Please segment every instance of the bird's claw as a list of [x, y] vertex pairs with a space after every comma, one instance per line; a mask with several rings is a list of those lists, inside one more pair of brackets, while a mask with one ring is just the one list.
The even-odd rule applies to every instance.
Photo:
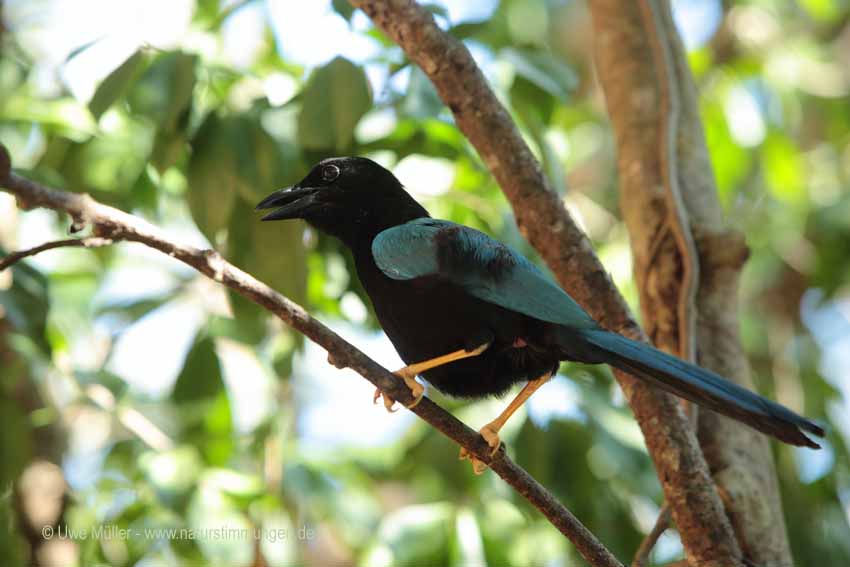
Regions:
[[479, 475], [483, 474], [489, 466], [482, 461], [471, 455], [467, 449], [462, 447], [460, 450], [459, 460], [470, 460], [472, 464], [472, 467], [474, 474]]
[[[479, 433], [485, 440], [492, 449], [490, 456], [493, 457], [498, 452], [501, 442], [498, 432], [488, 424], [481, 429]], [[471, 461], [474, 474], [479, 475], [483, 474], [489, 466], [484, 462], [472, 455], [465, 447], [460, 448], [459, 460], [469, 460]]]
[[[411, 391], [414, 401], [404, 407], [411, 409], [418, 405], [424, 396], [425, 388], [412, 377], [400, 372], [396, 372], [395, 375], [403, 379], [405, 383]], [[373, 403], [377, 404], [378, 398], [383, 397], [384, 406], [388, 412], [393, 413], [398, 410], [394, 409], [395, 400], [378, 388], [375, 391], [373, 398]]]
[[379, 398], [383, 397], [383, 401], [385, 408], [387, 412], [392, 413], [396, 412], [398, 410], [394, 406], [396, 401], [377, 387], [373, 396], [373, 404], [377, 404]]

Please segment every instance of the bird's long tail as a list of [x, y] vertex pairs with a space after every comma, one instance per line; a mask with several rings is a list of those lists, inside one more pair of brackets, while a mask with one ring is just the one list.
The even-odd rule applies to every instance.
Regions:
[[591, 329], [571, 332], [568, 340], [582, 339], [588, 355], [645, 380], [656, 386], [707, 408], [745, 423], [758, 430], [790, 444], [815, 448], [820, 446], [805, 435], [804, 431], [820, 437], [825, 435], [824, 429], [817, 424], [795, 413], [789, 409], [725, 379], [715, 373], [672, 356], [650, 346], [601, 329]]

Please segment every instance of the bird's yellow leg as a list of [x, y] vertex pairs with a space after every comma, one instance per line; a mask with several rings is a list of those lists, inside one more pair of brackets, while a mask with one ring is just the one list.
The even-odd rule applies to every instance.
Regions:
[[[537, 379], [528, 382], [511, 402], [508, 406], [498, 417], [481, 428], [479, 432], [484, 438], [492, 449], [491, 456], [496, 453], [501, 443], [501, 441], [498, 433], [512, 415], [530, 398], [532, 394], [544, 384], [550, 380], [554, 373], [550, 372]], [[475, 474], [482, 474], [487, 467], [485, 463], [471, 456], [465, 448], [461, 448], [459, 457], [461, 460], [470, 459], [472, 463]]]
[[[426, 371], [455, 361], [480, 355], [483, 352], [490, 346], [489, 342], [469, 351], [462, 349], [421, 362], [406, 366], [394, 372], [395, 375], [401, 378], [410, 389], [415, 399], [411, 404], [405, 407], [411, 408], [415, 407], [421, 400], [424, 395], [424, 387], [415, 380], [416, 376]], [[388, 412], [392, 412], [395, 401], [379, 389], [376, 389], [373, 400], [376, 404], [379, 398], [383, 396], [385, 406]]]

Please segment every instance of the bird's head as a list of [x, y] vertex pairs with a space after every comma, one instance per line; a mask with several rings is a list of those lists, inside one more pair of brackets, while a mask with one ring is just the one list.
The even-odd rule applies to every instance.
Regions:
[[255, 207], [259, 210], [275, 209], [263, 217], [264, 221], [292, 219], [303, 219], [323, 231], [340, 238], [350, 245], [352, 239], [374, 235], [386, 228], [428, 215], [427, 211], [410, 196], [391, 172], [369, 159], [361, 157], [337, 157], [323, 160], [313, 167], [307, 176], [293, 186], [276, 191], [264, 199]]

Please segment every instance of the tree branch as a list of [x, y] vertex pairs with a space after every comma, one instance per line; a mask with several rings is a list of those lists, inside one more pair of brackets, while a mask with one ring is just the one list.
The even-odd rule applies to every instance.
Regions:
[[[329, 352], [336, 366], [351, 368], [400, 403], [410, 404], [414, 399], [407, 387], [391, 373], [309, 314], [300, 306], [228, 262], [216, 250], [196, 248], [172, 241], [160, 230], [142, 219], [97, 202], [87, 195], [67, 193], [43, 186], [3, 169], [4, 161], [8, 166], [8, 153], [0, 145], [0, 185], [15, 196], [22, 208], [42, 207], [70, 214], [77, 229], [89, 224], [95, 236], [115, 241], [124, 240], [143, 244], [173, 257], [261, 306]], [[481, 436], [428, 399], [424, 398], [411, 411], [483, 462], [532, 504], [560, 531], [568, 538], [591, 565], [602, 567], [623, 567], [620, 563], [579, 520], [523, 469], [514, 463], [506, 454], [503, 446], [491, 457], [491, 449]]]
[[[688, 218], [701, 266], [695, 305], [699, 324], [696, 330], [700, 364], [751, 388], [748, 365], [739, 341], [737, 313], [732, 298], [737, 297], [737, 279], [748, 252], [740, 233], [726, 230], [699, 116], [698, 101], [685, 54], [672, 21], [669, 4], [666, 0], [591, 0], [589, 4], [594, 22], [597, 66], [617, 140], [621, 191], [621, 208], [630, 234], [636, 278], [641, 286], [641, 306], [648, 332], [658, 346], [672, 351], [680, 347], [682, 326], [689, 322], [671, 308], [682, 295], [680, 281], [691, 253], [672, 238], [661, 238], [680, 214]], [[688, 536], [691, 527], [683, 524], [675, 505], [672, 510], [690, 559], [705, 561], [744, 556], [762, 565], [792, 565], [768, 439], [708, 410], [699, 412], [699, 439], [722, 496], [736, 538], [729, 537], [729, 521], [719, 524], [719, 539], [703, 538], [703, 543]], [[669, 184], [678, 186], [680, 200], [669, 200]], [[670, 110], [677, 114], [675, 131], [670, 129]]]
[[47, 250], [63, 247], [85, 247], [89, 248], [96, 247], [100, 247], [112, 244], [110, 239], [94, 237], [88, 238], [73, 238], [50, 242], [31, 248], [11, 253], [0, 259], [0, 272], [1, 272], [24, 258], [36, 255]]
[[[350, 0], [351, 4], [364, 10], [379, 28], [403, 48], [408, 57], [428, 75], [444, 103], [450, 108], [458, 126], [476, 149], [511, 203], [521, 232], [538, 251], [564, 288], [604, 327], [641, 340], [647, 340], [633, 319], [625, 302], [592, 249], [587, 238], [574, 222], [545, 178], [539, 165], [505, 109], [492, 91], [463, 43], [438, 28], [432, 15], [412, 0]], [[705, 558], [704, 564], [730, 565], [736, 563], [734, 536], [695, 436], [679, 404], [670, 396], [638, 381], [627, 374], [614, 371], [641, 429], [688, 554], [696, 559]], [[611, 16], [636, 9], [633, 0], [625, 0]], [[617, 50], [617, 56], [628, 63], [634, 56]], [[711, 552], [711, 546], [717, 546], [720, 552]]]

